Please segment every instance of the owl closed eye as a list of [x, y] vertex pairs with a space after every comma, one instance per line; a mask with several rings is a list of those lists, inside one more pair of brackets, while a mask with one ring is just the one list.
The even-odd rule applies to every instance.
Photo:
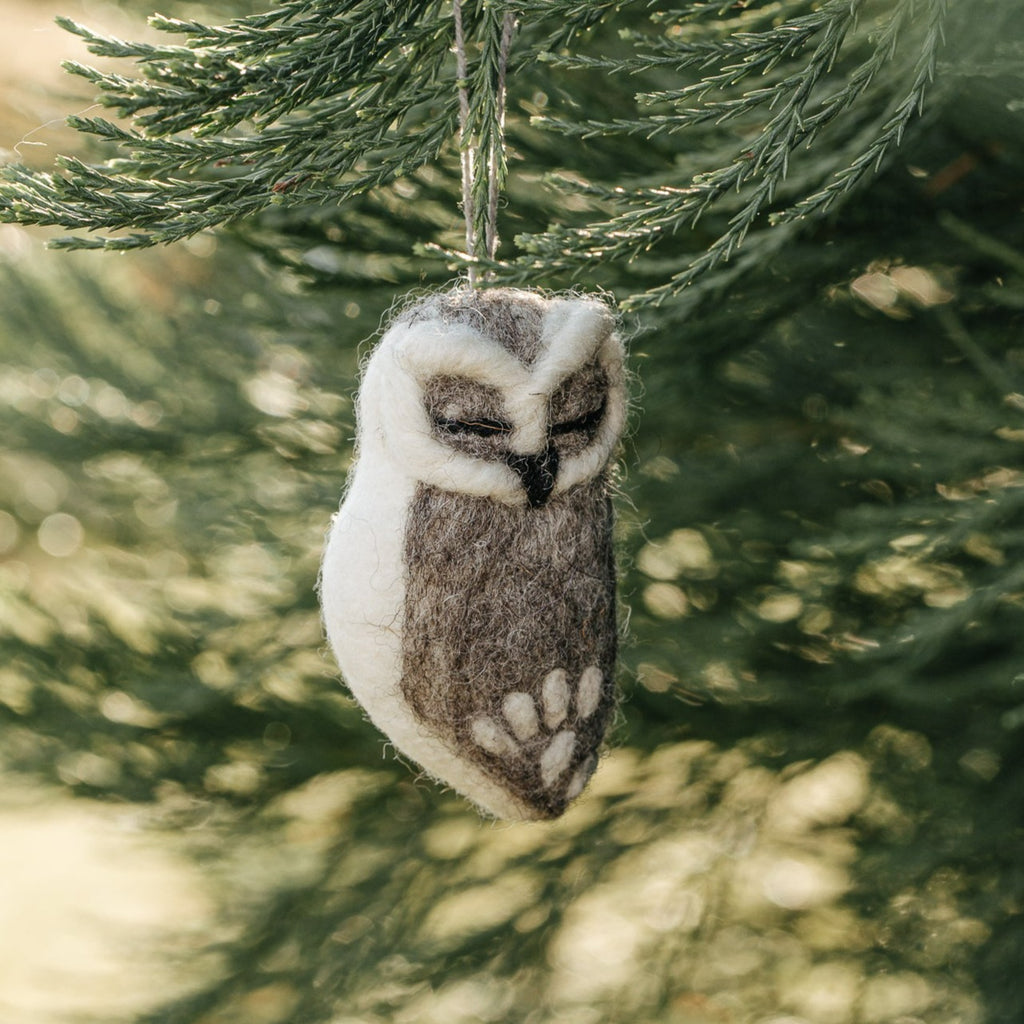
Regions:
[[424, 401], [430, 419], [433, 435], [439, 442], [459, 451], [478, 458], [500, 460], [513, 428], [498, 389], [480, 384], [470, 379], [448, 375], [442, 375], [428, 379], [424, 385]]
[[607, 410], [609, 381], [606, 372], [595, 362], [562, 381], [550, 400], [550, 433], [562, 457], [578, 454], [594, 441]]
[[[424, 399], [435, 439], [452, 449], [480, 459], [502, 462], [516, 455], [511, 442], [515, 426], [498, 389], [461, 377], [442, 375], [428, 379], [424, 386]], [[560, 459], [581, 453], [594, 439], [606, 412], [608, 376], [595, 362], [570, 376], [560, 384], [548, 402], [546, 451], [550, 450]]]

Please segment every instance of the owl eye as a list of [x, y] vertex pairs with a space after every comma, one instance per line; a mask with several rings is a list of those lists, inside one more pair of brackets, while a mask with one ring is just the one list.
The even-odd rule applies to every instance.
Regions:
[[465, 419], [437, 417], [434, 424], [441, 430], [452, 435], [467, 435], [481, 437], [490, 437], [510, 433], [512, 429], [511, 425], [502, 421], [484, 418]]
[[603, 403], [592, 411], [574, 419], [554, 424], [551, 428], [551, 435], [557, 436], [580, 432], [587, 432], [592, 430], [600, 423], [605, 411], [605, 404]]

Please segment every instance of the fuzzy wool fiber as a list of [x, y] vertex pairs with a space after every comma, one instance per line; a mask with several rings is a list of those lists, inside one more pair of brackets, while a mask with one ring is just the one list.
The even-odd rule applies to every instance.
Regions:
[[611, 312], [600, 300], [505, 289], [473, 292], [461, 289], [423, 299], [399, 313], [368, 361], [360, 394], [356, 468], [332, 529], [321, 574], [321, 596], [327, 633], [347, 682], [372, 719], [404, 753], [496, 817], [556, 818], [581, 791], [593, 770], [615, 702], [616, 616], [612, 518], [608, 469], [625, 417], [623, 355]]
[[[503, 703], [510, 693], [526, 694], [543, 710], [543, 681], [553, 669], [566, 671], [571, 703], [558, 729], [572, 728], [576, 745], [563, 770], [569, 779], [597, 752], [613, 707], [616, 648], [615, 575], [611, 537], [611, 507], [604, 479], [584, 484], [537, 509], [499, 505], [484, 499], [468, 499], [426, 486], [418, 489], [406, 535], [407, 583], [403, 640], [402, 694], [422, 719], [509, 788], [541, 818], [561, 815], [568, 801], [566, 786], [545, 787], [540, 777], [541, 754], [555, 736], [543, 727], [508, 753], [491, 753], [472, 741], [472, 724], [482, 718], [503, 724]], [[591, 665], [601, 670], [599, 707], [588, 716], [580, 715], [574, 688]]]

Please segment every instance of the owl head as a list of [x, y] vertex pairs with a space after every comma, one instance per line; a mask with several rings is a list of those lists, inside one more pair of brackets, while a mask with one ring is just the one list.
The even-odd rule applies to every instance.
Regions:
[[621, 433], [627, 409], [622, 346], [609, 308], [598, 299], [578, 296], [547, 298], [524, 290], [495, 289], [481, 292], [459, 290], [424, 300], [406, 311], [389, 327], [367, 364], [359, 399], [361, 454], [389, 460], [413, 480], [442, 489], [497, 500], [506, 505], [536, 507], [605, 470]]

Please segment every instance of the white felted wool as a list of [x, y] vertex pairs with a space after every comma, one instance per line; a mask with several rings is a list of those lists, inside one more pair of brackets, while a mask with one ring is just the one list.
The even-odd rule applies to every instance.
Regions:
[[623, 427], [626, 405], [622, 346], [605, 303], [581, 296], [546, 298], [527, 290], [456, 291], [424, 299], [396, 317], [367, 362], [358, 402], [357, 461], [340, 509], [333, 521], [321, 571], [320, 589], [325, 629], [347, 684], [373, 720], [401, 752], [494, 816], [512, 819], [555, 818], [581, 792], [594, 768], [613, 705], [616, 648], [615, 583], [607, 470]]

